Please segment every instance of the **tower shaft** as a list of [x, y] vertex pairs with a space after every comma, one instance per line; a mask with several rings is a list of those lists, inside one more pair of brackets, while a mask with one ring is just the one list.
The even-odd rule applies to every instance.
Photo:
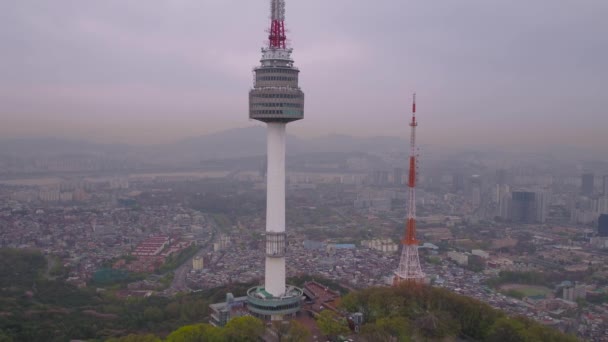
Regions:
[[271, 122], [267, 124], [267, 194], [266, 227], [267, 238], [266, 247], [266, 254], [265, 283], [266, 291], [276, 297], [282, 296], [285, 292], [285, 184], [286, 186], [285, 173], [286, 135], [286, 123], [276, 122]]

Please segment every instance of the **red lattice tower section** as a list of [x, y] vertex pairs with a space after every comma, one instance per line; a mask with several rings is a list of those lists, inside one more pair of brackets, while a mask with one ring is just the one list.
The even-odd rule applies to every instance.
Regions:
[[286, 42], [287, 40], [285, 26], [285, 0], [271, 0], [271, 26], [269, 32], [269, 48], [274, 49], [286, 49]]
[[418, 124], [416, 117], [416, 95], [413, 94], [412, 115], [410, 125], [411, 129], [408, 184], [408, 205], [405, 234], [401, 241], [402, 247], [402, 253], [399, 266], [395, 274], [393, 285], [398, 285], [405, 282], [421, 283], [425, 281], [426, 277], [421, 268], [418, 252], [418, 248], [419, 242], [416, 237], [416, 211], [415, 192], [417, 173], [416, 132]]

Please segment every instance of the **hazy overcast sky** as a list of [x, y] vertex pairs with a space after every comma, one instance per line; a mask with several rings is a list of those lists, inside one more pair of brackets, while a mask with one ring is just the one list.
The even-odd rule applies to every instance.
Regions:
[[[287, 0], [287, 27], [306, 100], [305, 120], [289, 125], [290, 132], [304, 137], [335, 133], [358, 135], [407, 135], [411, 91], [419, 93], [420, 143], [461, 145], [530, 143], [608, 146], [608, 0], [366, 0]], [[229, 128], [248, 126], [247, 95], [252, 83], [251, 68], [258, 64], [269, 21], [269, 0], [0, 0], [0, 137], [49, 136], [140, 143], [168, 141]]]

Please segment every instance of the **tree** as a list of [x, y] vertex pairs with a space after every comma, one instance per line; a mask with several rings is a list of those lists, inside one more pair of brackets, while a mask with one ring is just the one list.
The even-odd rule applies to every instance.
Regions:
[[356, 293], [349, 293], [341, 298], [340, 304], [341, 308], [342, 308], [350, 312], [354, 312], [361, 311], [359, 296], [360, 293], [354, 294]]
[[348, 333], [349, 330], [344, 321], [339, 320], [333, 312], [329, 310], [325, 310], [318, 314], [316, 318], [318, 326], [321, 332], [328, 337], [331, 338], [337, 337], [338, 335]]
[[369, 323], [362, 326], [360, 334], [362, 340], [366, 342], [392, 342], [393, 338], [388, 332], [383, 329], [378, 325], [374, 323]]
[[13, 340], [10, 336], [6, 335], [3, 331], [0, 330], [0, 342], [13, 342]]
[[172, 302], [166, 305], [164, 312], [166, 317], [169, 318], [175, 318], [179, 317], [180, 313], [180, 307], [179, 303], [175, 302]]
[[411, 334], [411, 330], [408, 318], [402, 317], [391, 317], [379, 319], [375, 324], [392, 337], [397, 338], [398, 341], [408, 341]]
[[222, 337], [222, 331], [218, 328], [212, 326], [208, 324], [199, 324], [195, 325], [191, 325], [182, 327], [177, 330], [173, 332], [167, 337], [166, 342], [219, 342], [224, 340]]
[[473, 255], [469, 256], [467, 268], [472, 271], [477, 273], [483, 271], [485, 267], [485, 261], [480, 257], [476, 255]]
[[518, 320], [506, 317], [503, 317], [495, 322], [491, 328], [489, 334], [486, 338], [487, 341], [515, 342], [522, 342], [526, 341], [524, 334], [526, 328], [524, 324]]
[[223, 330], [223, 335], [226, 341], [257, 341], [258, 337], [263, 334], [265, 329], [263, 322], [256, 318], [251, 316], [245, 316], [241, 317], [238, 317], [231, 320], [227, 323]]
[[405, 342], [410, 341], [411, 331], [410, 324], [408, 319], [404, 317], [392, 317], [388, 318], [384, 318], [380, 319], [374, 323], [365, 324], [362, 328], [361, 332], [361, 336], [365, 341], [374, 342], [378, 341], [381, 342], [391, 342], [396, 341]]
[[459, 328], [458, 323], [448, 313], [441, 311], [438, 312], [427, 312], [415, 321], [417, 327], [422, 336], [429, 338], [438, 339], [458, 334]]
[[156, 307], [147, 307], [144, 311], [144, 318], [146, 321], [157, 322], [162, 321], [163, 319], [163, 311], [160, 309]]
[[526, 330], [522, 333], [525, 337], [527, 341], [555, 341], [574, 342], [578, 340], [574, 336], [564, 335], [558, 331], [541, 325], [536, 324], [526, 328]]
[[287, 335], [284, 341], [287, 342], [304, 342], [309, 340], [311, 334], [309, 330], [305, 326], [300, 323], [296, 321], [290, 321], [289, 328]]
[[289, 328], [289, 322], [285, 321], [272, 321], [272, 328], [274, 332], [275, 332], [277, 336], [278, 342], [284, 342], [287, 336]]
[[119, 338], [115, 338], [107, 340], [106, 342], [161, 342], [161, 338], [160, 340], [157, 336], [151, 334], [145, 335], [141, 335], [131, 334], [127, 336]]

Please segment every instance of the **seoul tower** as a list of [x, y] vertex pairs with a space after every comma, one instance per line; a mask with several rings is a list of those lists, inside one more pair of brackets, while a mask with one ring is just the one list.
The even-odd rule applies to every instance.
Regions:
[[395, 274], [393, 284], [398, 285], [402, 283], [422, 283], [426, 281], [426, 277], [421, 268], [418, 251], [418, 246], [419, 242], [416, 238], [416, 212], [415, 191], [417, 171], [416, 132], [416, 128], [419, 124], [416, 120], [416, 96], [414, 93], [412, 107], [412, 118], [410, 124], [411, 129], [408, 186], [408, 208], [405, 234], [401, 242], [402, 246], [402, 253], [399, 266]]
[[286, 45], [285, 16], [285, 0], [270, 0], [271, 20], [267, 46], [262, 48], [261, 65], [254, 68], [254, 84], [249, 94], [249, 117], [267, 124], [267, 190], [265, 284], [248, 290], [248, 306], [250, 311], [260, 318], [276, 320], [296, 313], [300, 308], [301, 289], [286, 285], [286, 273], [285, 258], [287, 246], [285, 228], [285, 194], [286, 180], [285, 175], [286, 127], [287, 123], [302, 119], [304, 115], [304, 94], [298, 85], [299, 70], [295, 67], [291, 55], [293, 50]]

